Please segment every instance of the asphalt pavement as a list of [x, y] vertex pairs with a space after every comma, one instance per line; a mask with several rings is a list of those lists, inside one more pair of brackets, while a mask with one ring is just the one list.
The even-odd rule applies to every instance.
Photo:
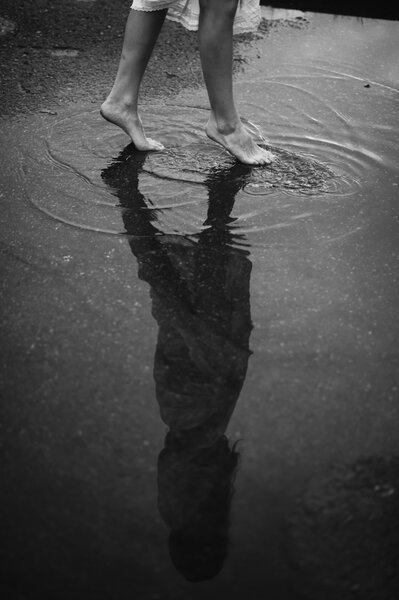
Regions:
[[[122, 45], [125, 22], [130, 8], [130, 0], [94, 0], [74, 0], [67, 2], [60, 0], [3, 0], [0, 7], [0, 95], [1, 117], [28, 115], [33, 111], [56, 111], [59, 107], [88, 102], [94, 105], [102, 102], [111, 87], [116, 70]], [[177, 24], [167, 21], [164, 26], [149, 66], [142, 87], [142, 100], [178, 93], [183, 87], [199, 84], [202, 80], [197, 48], [197, 36], [195, 32], [188, 32]]]

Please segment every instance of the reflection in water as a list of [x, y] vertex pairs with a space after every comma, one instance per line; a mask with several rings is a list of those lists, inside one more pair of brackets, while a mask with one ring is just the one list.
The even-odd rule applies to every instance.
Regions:
[[162, 418], [169, 428], [158, 462], [159, 511], [170, 530], [169, 547], [172, 560], [177, 569], [190, 581], [209, 579], [220, 572], [227, 554], [229, 515], [238, 455], [234, 446], [230, 447], [225, 432], [244, 382], [250, 353], [249, 338], [252, 329], [249, 292], [251, 264], [246, 252], [232, 247], [233, 235], [229, 227], [234, 220], [230, 217], [236, 194], [248, 181], [250, 168], [239, 164], [213, 171], [205, 181], [208, 191], [209, 201], [204, 230], [192, 241], [182, 236], [160, 235], [153, 223], [158, 215], [139, 190], [139, 176], [146, 158], [145, 153], [133, 153], [130, 145], [102, 174], [103, 179], [116, 193], [119, 199], [126, 231], [130, 236], [130, 247], [138, 262], [140, 278], [151, 286], [152, 312], [159, 326], [159, 331], [154, 363], [156, 394]]

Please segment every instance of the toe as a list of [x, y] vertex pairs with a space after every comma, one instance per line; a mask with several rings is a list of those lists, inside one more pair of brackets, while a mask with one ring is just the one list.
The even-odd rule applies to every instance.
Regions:
[[266, 151], [265, 154], [265, 156], [267, 163], [270, 163], [274, 161], [275, 159], [275, 157], [273, 153]]
[[161, 143], [157, 141], [150, 138], [148, 138], [148, 141], [150, 145], [151, 149], [156, 150], [163, 150], [166, 148]]
[[266, 164], [266, 160], [264, 156], [261, 154], [257, 156], [256, 157], [256, 161], [258, 165], [262, 165], [262, 166]]

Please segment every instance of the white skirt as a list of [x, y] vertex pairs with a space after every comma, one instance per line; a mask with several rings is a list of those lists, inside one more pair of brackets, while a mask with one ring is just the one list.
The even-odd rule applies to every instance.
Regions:
[[[199, 0], [133, 0], [132, 9], [143, 11], [152, 11], [168, 9], [167, 18], [181, 24], [187, 29], [194, 32], [198, 29], [199, 13]], [[241, 0], [238, 5], [234, 23], [234, 33], [240, 33], [256, 31], [259, 25], [261, 18], [259, 0]]]

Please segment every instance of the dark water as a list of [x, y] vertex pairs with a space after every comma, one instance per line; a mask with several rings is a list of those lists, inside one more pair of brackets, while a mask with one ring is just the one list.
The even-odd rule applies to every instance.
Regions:
[[[34, 219], [44, 219], [43, 252], [30, 250], [48, 295], [37, 286], [31, 327], [45, 331], [46, 318], [56, 326], [39, 339], [42, 375], [15, 408], [19, 444], [9, 432], [6, 507], [12, 507], [6, 529], [6, 591], [9, 598], [126, 598], [171, 600], [204, 598], [295, 599], [396, 599], [398, 592], [398, 351], [398, 267], [399, 100], [398, 23], [309, 15], [305, 28], [283, 27], [253, 41], [235, 88], [244, 116], [277, 158], [272, 166], [253, 169], [239, 164], [201, 133], [207, 116], [204, 90], [187, 92], [172, 103], [142, 109], [147, 132], [164, 143], [167, 151], [157, 154], [135, 153], [125, 136], [101, 121], [96, 110], [81, 110], [57, 117], [40, 136], [27, 133], [20, 158], [27, 203]], [[20, 370], [32, 371], [29, 361]]]

